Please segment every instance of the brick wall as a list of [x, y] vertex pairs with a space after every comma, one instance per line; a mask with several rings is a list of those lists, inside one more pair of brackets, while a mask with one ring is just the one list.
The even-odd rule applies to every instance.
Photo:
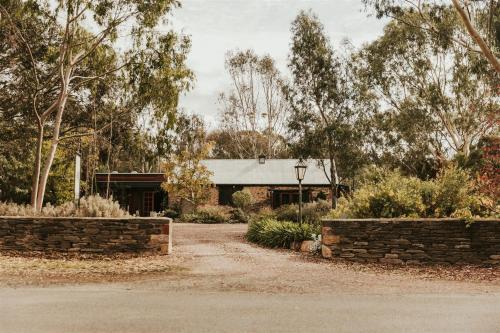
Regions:
[[465, 221], [457, 219], [362, 219], [358, 220], [323, 220], [322, 235], [322, 255], [326, 258], [340, 258], [351, 261], [362, 262], [376, 262], [394, 264], [421, 264], [425, 263], [444, 264], [479, 264], [500, 265], [500, 220], [478, 220], [469, 225]]
[[172, 220], [168, 218], [62, 218], [40, 217], [0, 217], [0, 251], [17, 251], [26, 252], [31, 251], [111, 254], [116, 253], [135, 253], [152, 252], [166, 254], [171, 253], [172, 241]]

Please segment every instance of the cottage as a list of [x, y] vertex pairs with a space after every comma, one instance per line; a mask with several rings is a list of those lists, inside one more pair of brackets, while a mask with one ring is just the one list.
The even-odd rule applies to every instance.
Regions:
[[[214, 205], [231, 205], [233, 193], [240, 190], [247, 189], [253, 196], [257, 205], [262, 207], [267, 206], [274, 208], [287, 204], [299, 202], [298, 183], [296, 179], [294, 167], [297, 163], [297, 159], [270, 159], [261, 158], [257, 159], [210, 159], [201, 162], [211, 171], [213, 185], [210, 189], [210, 198], [208, 203]], [[121, 205], [132, 213], [138, 212], [142, 216], [148, 216], [152, 212], [157, 212], [175, 204], [176, 200], [161, 189], [161, 184], [164, 180], [164, 175], [160, 173], [114, 173], [97, 173], [97, 185], [101, 194], [106, 193], [107, 189]], [[322, 167], [318, 166], [314, 159], [307, 162], [308, 167], [303, 182], [303, 199], [305, 203], [319, 198], [326, 199], [330, 197], [329, 182]]]

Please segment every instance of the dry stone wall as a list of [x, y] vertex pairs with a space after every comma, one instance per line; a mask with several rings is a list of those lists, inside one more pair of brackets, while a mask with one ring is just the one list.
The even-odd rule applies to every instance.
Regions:
[[375, 262], [391, 264], [475, 264], [500, 265], [500, 220], [477, 220], [471, 223], [457, 219], [340, 219], [338, 220], [324, 220], [322, 226], [322, 255], [326, 258], [339, 258], [350, 261], [361, 262]]
[[167, 254], [171, 252], [172, 244], [172, 220], [168, 218], [64, 218], [42, 217], [0, 217], [0, 251], [11, 251], [28, 252], [32, 251], [105, 254], [126, 253], [141, 253], [145, 252]]

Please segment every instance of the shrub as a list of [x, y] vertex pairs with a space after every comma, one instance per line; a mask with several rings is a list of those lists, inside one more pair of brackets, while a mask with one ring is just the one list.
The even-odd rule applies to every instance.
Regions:
[[263, 207], [253, 216], [253, 220], [270, 219], [276, 219], [277, 217], [276, 211], [269, 207]]
[[[326, 216], [330, 211], [331, 207], [328, 201], [322, 200], [317, 201], [303, 204], [302, 214], [303, 222], [310, 224], [319, 224], [322, 217]], [[285, 205], [280, 207], [275, 211], [276, 215], [276, 219], [282, 221], [289, 221], [298, 222], [299, 210], [297, 204], [292, 204], [290, 205]]]
[[250, 219], [250, 216], [245, 211], [240, 208], [236, 208], [231, 211], [231, 214], [230, 223], [249, 223]]
[[279, 207], [275, 210], [276, 218], [277, 220], [282, 221], [293, 221], [297, 222], [298, 220], [298, 205], [294, 204], [291, 204], [287, 205], [283, 205]]
[[78, 208], [73, 202], [67, 202], [58, 206], [52, 206], [50, 203], [42, 208], [41, 212], [37, 212], [29, 205], [23, 205], [12, 203], [0, 203], [0, 216], [29, 216], [62, 217], [124, 217], [129, 216], [128, 212], [120, 208], [119, 203], [110, 198], [110, 199], [103, 198], [98, 195], [81, 198]]
[[455, 216], [458, 217], [470, 217], [470, 215], [477, 215], [481, 214], [481, 196], [475, 193], [474, 185], [466, 171], [452, 167], [445, 169], [439, 173], [437, 178], [434, 182], [435, 184], [429, 205], [434, 216], [439, 217]]
[[195, 213], [186, 214], [182, 215], [181, 220], [184, 222], [192, 223], [209, 224], [230, 223], [231, 219], [231, 208], [224, 206], [210, 206], [202, 206], [196, 209]]
[[247, 190], [236, 191], [232, 196], [232, 199], [234, 206], [241, 209], [246, 210], [253, 204], [253, 197], [251, 193]]
[[290, 248], [292, 242], [300, 242], [306, 240], [313, 240], [315, 235], [319, 234], [319, 230], [308, 224], [300, 224], [288, 221], [278, 221], [274, 219], [262, 219], [264, 220], [256, 221], [250, 224], [246, 235], [248, 240], [255, 243], [268, 247], [277, 248]]
[[324, 200], [317, 200], [319, 201], [304, 204], [302, 212], [303, 214], [303, 222], [311, 224], [318, 224], [322, 221], [320, 220], [329, 213], [331, 209], [331, 205], [328, 201]]
[[481, 207], [481, 197], [476, 194], [474, 187], [467, 173], [463, 170], [452, 167], [441, 171], [435, 180], [423, 181], [413, 177], [405, 177], [397, 171], [383, 172], [377, 171], [376, 176], [370, 177], [365, 175], [365, 180], [359, 189], [355, 191], [351, 199], [340, 198], [336, 211], [332, 211], [331, 216], [335, 218], [372, 218], [411, 217], [457, 217], [470, 218], [474, 215], [483, 215], [487, 214]]
[[113, 201], [113, 198], [108, 199], [100, 197], [99, 194], [95, 196], [91, 196], [85, 197], [80, 200], [79, 207], [75, 211], [75, 216], [96, 217], [122, 217], [129, 216], [128, 212], [122, 209], [117, 201]]
[[164, 210], [162, 214], [163, 216], [168, 217], [174, 219], [179, 217], [180, 215], [179, 210], [173, 209], [168, 208]]

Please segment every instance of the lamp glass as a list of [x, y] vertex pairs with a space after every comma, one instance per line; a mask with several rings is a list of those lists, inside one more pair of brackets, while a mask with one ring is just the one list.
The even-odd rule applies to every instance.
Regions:
[[296, 176], [297, 180], [303, 180], [304, 178], [307, 167], [306, 163], [301, 159], [300, 159], [298, 163], [295, 166]]

